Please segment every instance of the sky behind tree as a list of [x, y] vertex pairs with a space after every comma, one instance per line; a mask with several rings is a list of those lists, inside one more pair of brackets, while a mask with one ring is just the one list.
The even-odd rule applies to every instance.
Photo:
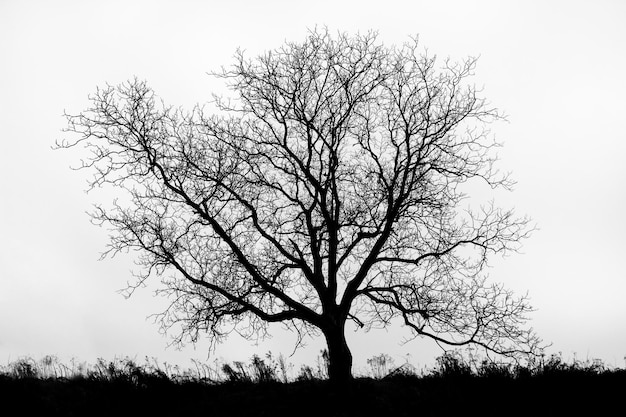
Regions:
[[[418, 34], [421, 46], [442, 60], [480, 56], [473, 81], [483, 88], [484, 97], [508, 115], [508, 121], [491, 124], [492, 133], [502, 142], [500, 168], [511, 172], [517, 183], [514, 192], [494, 194], [496, 205], [531, 216], [539, 228], [516, 255], [492, 259], [489, 278], [521, 294], [528, 292], [533, 306], [532, 325], [551, 346], [549, 352], [562, 352], [566, 357], [597, 358], [621, 367], [626, 353], [626, 274], [623, 267], [626, 226], [626, 134], [624, 130], [626, 75], [626, 4], [619, 1], [480, 1], [393, 1], [379, 2], [207, 1], [59, 2], [5, 0], [0, 2], [0, 119], [2, 144], [0, 162], [0, 361], [50, 354], [90, 361], [117, 355], [153, 356], [185, 365], [190, 357], [206, 360], [208, 343], [178, 351], [166, 347], [169, 341], [146, 316], [164, 310], [168, 301], [152, 297], [157, 281], [126, 299], [118, 293], [132, 278], [133, 254], [97, 261], [107, 242], [107, 229], [92, 226], [86, 213], [93, 203], [113, 198], [102, 191], [85, 194], [87, 173], [68, 169], [78, 164], [80, 152], [50, 150], [55, 140], [63, 138], [64, 110], [74, 115], [88, 107], [87, 96], [99, 86], [119, 84], [135, 76], [146, 81], [167, 104], [188, 108], [211, 99], [211, 92], [223, 92], [223, 85], [206, 73], [232, 63], [232, 56], [239, 46], [251, 57], [289, 41], [303, 41], [308, 29], [321, 26], [350, 33], [378, 30], [380, 42], [399, 44]], [[400, 362], [408, 352], [416, 365], [428, 363], [442, 350], [425, 338], [401, 344], [408, 332], [399, 326], [366, 334], [347, 332], [357, 369], [365, 367], [365, 359], [384, 351]], [[241, 360], [269, 351], [291, 355], [295, 338], [277, 328], [273, 338], [256, 346], [234, 335], [210, 357]], [[290, 360], [310, 364], [323, 346], [322, 340], [313, 340]]]

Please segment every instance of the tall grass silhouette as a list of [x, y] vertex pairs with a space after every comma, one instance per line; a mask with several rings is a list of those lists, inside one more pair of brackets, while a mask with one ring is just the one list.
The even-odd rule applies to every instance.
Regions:
[[73, 360], [65, 364], [52, 355], [36, 360], [28, 357], [20, 358], [0, 367], [0, 396], [6, 410], [16, 410], [25, 415], [182, 415], [237, 416], [260, 415], [282, 416], [457, 415], [563, 415], [598, 414], [619, 406], [626, 384], [626, 369], [607, 365], [596, 359], [565, 361], [559, 353], [525, 366], [513, 363], [498, 363], [456, 351], [448, 352], [437, 358], [435, 366], [418, 372], [415, 367], [407, 362], [397, 366], [393, 358], [385, 354], [374, 356], [367, 361], [369, 369], [347, 386], [340, 389], [328, 381], [324, 351], [321, 351], [316, 366], [302, 366], [297, 373], [282, 355], [276, 356], [269, 352], [262, 357], [255, 355], [246, 362], [220, 363], [216, 361], [212, 364], [194, 361], [192, 368], [184, 369], [146, 357], [142, 363], [127, 357], [110, 360], [98, 359], [93, 365]]

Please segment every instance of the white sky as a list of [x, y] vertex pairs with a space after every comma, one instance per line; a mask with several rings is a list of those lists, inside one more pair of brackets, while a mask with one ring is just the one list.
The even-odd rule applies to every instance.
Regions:
[[[107, 242], [107, 231], [91, 225], [85, 213], [102, 195], [84, 193], [87, 173], [68, 170], [79, 155], [49, 149], [65, 125], [63, 109], [73, 114], [85, 109], [88, 95], [107, 82], [116, 84], [135, 76], [146, 80], [168, 104], [188, 106], [208, 100], [212, 89], [220, 88], [205, 72], [231, 63], [232, 54], [239, 45], [253, 54], [279, 46], [286, 40], [303, 40], [307, 29], [318, 25], [349, 32], [377, 29], [385, 43], [400, 43], [419, 33], [421, 44], [440, 57], [462, 58], [468, 55], [481, 55], [475, 80], [490, 101], [509, 115], [509, 122], [491, 126], [503, 143], [501, 168], [512, 171], [518, 183], [515, 191], [498, 197], [497, 204], [531, 216], [540, 228], [524, 245], [523, 254], [495, 260], [489, 276], [522, 294], [528, 291], [535, 309], [532, 324], [545, 340], [554, 344], [550, 352], [562, 351], [566, 357], [599, 358], [612, 365], [623, 366], [626, 353], [626, 239], [626, 135], [623, 122], [626, 112], [626, 2], [618, 1], [301, 1], [0, 1], [0, 364], [27, 354], [37, 358], [50, 353], [92, 362], [98, 357], [151, 356], [186, 366], [189, 358], [206, 359], [206, 342], [180, 351], [166, 347], [169, 341], [146, 316], [165, 308], [165, 300], [152, 298], [152, 285], [127, 300], [117, 293], [131, 277], [132, 258], [120, 256], [112, 260], [97, 261]], [[384, 351], [401, 363], [408, 352], [416, 366], [431, 363], [438, 348], [425, 339], [399, 345], [405, 333], [396, 328], [367, 334], [348, 334], [357, 370], [366, 368], [365, 359]], [[234, 337], [215, 352], [225, 360], [246, 360], [255, 352], [291, 353], [293, 336], [279, 332], [258, 347]], [[289, 360], [312, 365], [323, 344], [317, 339]]]

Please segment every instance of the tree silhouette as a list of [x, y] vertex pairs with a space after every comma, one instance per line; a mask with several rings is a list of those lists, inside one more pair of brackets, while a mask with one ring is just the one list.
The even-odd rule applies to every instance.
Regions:
[[196, 341], [200, 333], [209, 333], [214, 344], [234, 330], [249, 338], [266, 335], [268, 323], [281, 322], [298, 333], [298, 344], [305, 335], [324, 335], [328, 346], [330, 380], [351, 379], [352, 356], [344, 335], [348, 319], [363, 327], [386, 326], [398, 318], [415, 337], [427, 337], [447, 345], [477, 344], [494, 353], [514, 356], [535, 351], [540, 339], [525, 325], [530, 307], [525, 297], [516, 298], [500, 285], [489, 284], [483, 271], [489, 255], [513, 252], [530, 232], [529, 220], [489, 204], [473, 210], [462, 208], [465, 183], [481, 182], [492, 188], [509, 189], [513, 182], [494, 167], [497, 145], [486, 129], [488, 123], [501, 117], [466, 80], [473, 75], [476, 59], [438, 64], [435, 58], [419, 52], [417, 39], [395, 48], [380, 44], [375, 33], [351, 36], [315, 30], [301, 43], [290, 43], [251, 59], [238, 50], [233, 65], [211, 75], [223, 80], [234, 94], [229, 98], [215, 96], [211, 104], [188, 111], [165, 106], [145, 83], [136, 79], [118, 86], [107, 86], [90, 97], [92, 107], [77, 115], [66, 115], [72, 138], [59, 144], [63, 149], [81, 145], [91, 152], [81, 165], [94, 173], [89, 187], [113, 186], [123, 195], [109, 207], [96, 206], [91, 218], [114, 228], [107, 253], [138, 249], [141, 269], [130, 289], [154, 275], [162, 277], [161, 293], [172, 298], [170, 307], [159, 316], [165, 329], [179, 326], [178, 342]]

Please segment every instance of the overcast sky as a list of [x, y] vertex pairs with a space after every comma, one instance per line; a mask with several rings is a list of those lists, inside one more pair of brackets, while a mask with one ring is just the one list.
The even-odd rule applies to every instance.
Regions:
[[[402, 43], [418, 33], [421, 45], [440, 57], [480, 56], [474, 81], [484, 88], [484, 95], [510, 119], [492, 126], [493, 133], [503, 142], [501, 168], [511, 171], [518, 183], [514, 192], [499, 196], [497, 204], [531, 216], [541, 229], [525, 242], [522, 254], [494, 260], [489, 277], [522, 294], [528, 292], [535, 310], [532, 325], [546, 341], [554, 343], [549, 352], [562, 352], [567, 357], [600, 358], [611, 365], [623, 366], [626, 351], [626, 135], [624, 128], [626, 107], [626, 2], [620, 1], [226, 1], [0, 1], [0, 364], [27, 355], [39, 358], [47, 353], [92, 362], [98, 357], [152, 356], [185, 366], [189, 358], [206, 359], [208, 342], [179, 351], [167, 347], [169, 341], [146, 316], [166, 308], [165, 300], [153, 298], [150, 284], [127, 300], [117, 293], [131, 278], [132, 256], [97, 261], [107, 242], [107, 231], [91, 225], [85, 212], [103, 195], [85, 194], [87, 173], [70, 171], [79, 155], [72, 151], [51, 151], [54, 141], [63, 137], [63, 110], [77, 114], [88, 106], [87, 95], [106, 83], [117, 84], [135, 76], [146, 80], [167, 103], [187, 107], [207, 101], [219, 85], [205, 73], [231, 63], [237, 46], [252, 55], [279, 46], [286, 40], [303, 41], [308, 28], [323, 25], [346, 32], [377, 30], [385, 44]], [[396, 328], [367, 334], [348, 334], [357, 370], [373, 355], [386, 351], [400, 363], [407, 353], [419, 367], [441, 352], [427, 339], [400, 344], [407, 334]], [[214, 353], [225, 360], [245, 360], [256, 352], [292, 353], [294, 337], [277, 331], [274, 338], [258, 346], [234, 337]], [[311, 363], [323, 345], [319, 339], [289, 359], [295, 363]]]

